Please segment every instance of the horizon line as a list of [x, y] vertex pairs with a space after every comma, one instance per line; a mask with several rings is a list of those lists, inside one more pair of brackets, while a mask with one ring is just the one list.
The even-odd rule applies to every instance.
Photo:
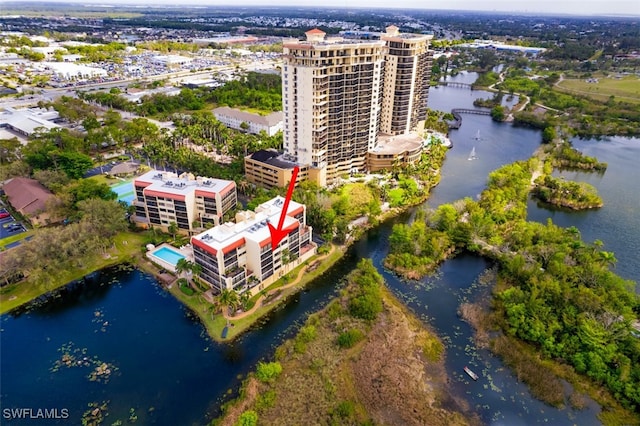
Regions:
[[129, 2], [121, 0], [110, 4], [102, 0], [20, 0], [8, 1], [0, 0], [0, 4], [14, 4], [19, 7], [27, 3], [79, 5], [86, 7], [92, 7], [113, 8], [119, 6], [124, 6], [137, 9], [180, 9], [189, 8], [208, 9], [218, 7], [235, 9], [257, 7], [271, 9], [277, 8], [300, 9], [338, 9], [351, 10], [356, 9], [369, 10], [373, 9], [382, 10], [407, 10], [441, 12], [496, 14], [517, 14], [529, 16], [554, 17], [565, 17], [640, 18], [640, 14], [624, 13], [612, 13], [590, 12], [592, 13], [536, 11], [509, 9], [461, 9], [439, 8], [424, 8], [412, 6], [380, 6], [376, 5], [364, 6], [324, 5], [315, 5], [269, 4], [251, 3], [234, 5], [230, 4], [214, 4], [201, 2], [187, 3], [179, 5], [158, 3], [150, 5], [142, 0], [133, 0]]

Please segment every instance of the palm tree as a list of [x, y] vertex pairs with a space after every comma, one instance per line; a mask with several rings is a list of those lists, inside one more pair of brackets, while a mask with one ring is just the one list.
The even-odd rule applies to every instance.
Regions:
[[239, 298], [239, 302], [242, 307], [242, 309], [246, 311], [247, 309], [248, 303], [250, 299], [250, 294], [248, 290], [240, 294]]
[[176, 222], [171, 222], [168, 227], [168, 231], [172, 236], [175, 241], [176, 235], [176, 234], [178, 231], [178, 226]]
[[219, 301], [222, 305], [227, 307], [229, 315], [235, 310], [239, 300], [238, 295], [234, 290], [224, 288], [220, 295]]
[[202, 265], [199, 264], [194, 262], [190, 262], [191, 264], [190, 270], [197, 279], [199, 280], [199, 276], [202, 272], [203, 268]]
[[616, 264], [617, 260], [613, 252], [604, 251], [600, 251], [599, 254], [599, 260], [602, 265], [605, 265], [611, 267], [611, 266], [615, 267], [615, 262]]
[[175, 267], [175, 272], [180, 275], [180, 274], [188, 272], [192, 270], [192, 267], [193, 263], [184, 258], [180, 258], [182, 259], [179, 259]]

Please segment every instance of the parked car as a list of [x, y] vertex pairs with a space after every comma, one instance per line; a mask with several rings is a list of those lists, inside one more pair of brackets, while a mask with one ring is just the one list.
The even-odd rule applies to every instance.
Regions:
[[8, 212], [1, 212], [0, 215], [0, 219], [3, 219], [11, 216], [10, 215]]

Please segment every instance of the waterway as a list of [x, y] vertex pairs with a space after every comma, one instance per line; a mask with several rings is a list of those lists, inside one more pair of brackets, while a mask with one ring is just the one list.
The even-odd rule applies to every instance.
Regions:
[[[202, 424], [219, 413], [221, 403], [237, 390], [240, 380], [260, 359], [268, 359], [282, 339], [292, 335], [308, 314], [321, 308], [336, 294], [344, 277], [362, 257], [370, 257], [383, 274], [393, 292], [438, 333], [446, 344], [446, 366], [451, 379], [451, 390], [466, 401], [485, 423], [511, 425], [539, 423], [596, 425], [598, 409], [592, 405], [579, 412], [551, 408], [533, 399], [526, 388], [491, 353], [474, 347], [471, 328], [456, 315], [459, 304], [485, 293], [488, 289], [478, 284], [478, 276], [492, 265], [478, 256], [462, 255], [444, 263], [436, 275], [417, 282], [403, 282], [382, 268], [381, 262], [388, 250], [387, 241], [393, 223], [411, 221], [411, 211], [369, 232], [351, 248], [338, 264], [253, 329], [231, 344], [219, 344], [210, 340], [197, 320], [150, 277], [137, 270], [109, 270], [93, 275], [86, 283], [75, 286], [59, 297], [20, 313], [1, 317], [0, 395], [3, 408], [67, 408], [73, 421], [61, 420], [56, 424], [77, 424], [89, 403], [108, 401], [107, 425], [121, 419], [125, 423], [133, 408], [140, 424]], [[427, 204], [434, 206], [464, 197], [476, 197], [485, 186], [487, 174], [501, 165], [529, 157], [541, 141], [538, 131], [494, 123], [486, 116], [464, 115], [462, 127], [450, 134], [454, 146], [447, 155], [441, 182]], [[607, 249], [615, 251], [624, 277], [637, 277], [640, 265], [632, 258], [628, 269], [623, 269], [624, 255], [611, 247], [627, 247], [629, 230], [638, 230], [637, 218], [638, 196], [632, 187], [636, 170], [618, 166], [636, 153], [640, 140], [635, 139], [604, 145], [610, 169], [601, 177], [580, 176], [607, 191], [605, 199], [613, 207], [574, 215], [562, 212], [550, 212], [530, 203], [531, 220], [546, 220], [545, 215], [578, 227], [586, 239], [601, 238]], [[87, 379], [94, 366], [61, 367], [56, 371], [51, 371], [65, 348], [86, 350], [82, 357], [108, 363], [113, 371], [107, 383]], [[454, 107], [471, 107], [474, 97], [488, 97], [487, 92], [440, 87], [430, 92], [430, 107], [447, 111]], [[603, 230], [590, 234], [589, 226], [619, 221], [620, 233]], [[462, 370], [466, 364], [482, 377], [476, 382], [471, 382]], [[44, 423], [3, 419], [3, 424], [40, 424]], [[585, 152], [598, 156], [597, 149], [584, 140]], [[468, 161], [468, 152], [476, 147], [477, 159]], [[608, 184], [625, 188], [618, 193], [609, 190]], [[618, 153], [616, 143], [632, 152]], [[588, 217], [593, 213], [600, 215], [597, 220]]]

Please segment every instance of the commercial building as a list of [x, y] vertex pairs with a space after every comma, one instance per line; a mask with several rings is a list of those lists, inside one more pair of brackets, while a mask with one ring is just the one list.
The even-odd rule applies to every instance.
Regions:
[[217, 225], [222, 223], [222, 215], [235, 208], [237, 204], [236, 182], [211, 178], [197, 177], [186, 173], [179, 176], [174, 173], [152, 170], [134, 180], [135, 197], [133, 204], [136, 208], [134, 219], [137, 223], [148, 226], [158, 226], [165, 230], [174, 222], [181, 231], [192, 233], [202, 229], [209, 224]]
[[277, 228], [284, 205], [285, 198], [278, 196], [258, 206], [254, 211], [244, 211], [236, 214], [236, 223], [227, 223], [217, 226], [191, 238], [194, 257], [194, 262], [203, 268], [199, 276], [210, 285], [215, 292], [220, 292], [225, 289], [234, 290], [240, 293], [248, 291], [254, 294], [267, 287], [291, 269], [316, 253], [316, 246], [312, 241], [312, 228], [306, 225], [306, 207], [293, 201], [289, 203], [282, 228], [288, 232], [276, 248], [272, 246], [268, 222]]
[[77, 80], [81, 81], [94, 78], [102, 78], [108, 76], [108, 72], [102, 68], [78, 64], [73, 62], [42, 62], [40, 65], [54, 74], [58, 78], [66, 80]]
[[156, 55], [151, 58], [151, 62], [158, 65], [163, 65], [169, 68], [177, 68], [189, 64], [194, 60], [191, 58], [179, 55]]
[[[399, 135], [422, 130], [426, 114], [432, 52], [428, 50], [430, 35], [401, 34], [396, 26], [391, 26], [377, 39], [358, 40], [339, 37], [327, 37], [323, 31], [315, 29], [306, 32], [306, 40], [283, 42], [284, 62], [282, 70], [284, 123], [283, 127], [284, 151], [276, 165], [267, 163], [260, 170], [255, 158], [245, 158], [248, 181], [257, 182], [264, 180], [255, 172], [261, 170], [280, 175], [283, 162], [289, 162], [307, 170], [307, 177], [322, 186], [332, 183], [343, 174], [368, 170], [369, 154], [378, 144], [378, 135]], [[390, 139], [383, 144], [391, 148], [397, 139]], [[416, 159], [420, 157], [412, 154], [402, 158]], [[391, 151], [406, 152], [401, 147]]]
[[267, 115], [261, 115], [240, 110], [228, 107], [218, 107], [212, 111], [217, 120], [224, 124], [228, 127], [239, 130], [245, 130], [249, 133], [258, 134], [263, 131], [269, 136], [273, 136], [283, 130], [283, 111], [273, 112]]
[[45, 132], [62, 127], [53, 122], [59, 119], [58, 111], [39, 108], [15, 109], [11, 107], [5, 107], [3, 112], [0, 112], [0, 128], [5, 128], [17, 134], [25, 137], [29, 137], [35, 133], [38, 129], [45, 131]]

